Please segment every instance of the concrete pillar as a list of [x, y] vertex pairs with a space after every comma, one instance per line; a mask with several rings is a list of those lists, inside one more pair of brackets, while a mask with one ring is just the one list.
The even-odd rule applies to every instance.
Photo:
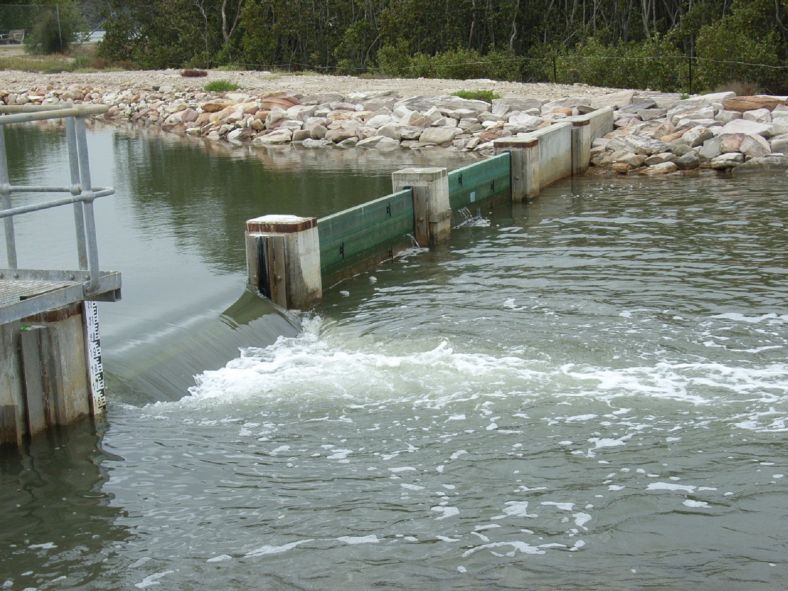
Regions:
[[451, 230], [451, 207], [449, 197], [448, 172], [446, 168], [432, 167], [402, 169], [392, 173], [392, 184], [394, 193], [407, 188], [412, 188], [413, 192], [415, 219], [415, 238], [418, 244], [433, 247], [439, 243], [448, 240]]
[[26, 433], [26, 427], [24, 417], [24, 387], [19, 344], [20, 322], [14, 322], [9, 324], [0, 325], [0, 376], [0, 445], [7, 444], [17, 446], [21, 444]]
[[308, 218], [286, 215], [268, 215], [246, 221], [246, 250], [249, 287], [256, 290], [276, 304], [287, 309], [305, 309], [322, 299], [322, 286], [319, 239], [316, 218]]
[[26, 406], [25, 412], [28, 425], [28, 432], [32, 436], [52, 426], [69, 424], [80, 418], [91, 414], [91, 393], [85, 336], [84, 318], [82, 313], [83, 307], [81, 303], [30, 318], [30, 326], [21, 333], [21, 349], [24, 374]]
[[4, 354], [0, 357], [0, 444], [22, 445], [25, 436], [33, 436], [53, 426], [68, 424], [91, 414], [91, 391], [82, 303], [78, 303], [16, 322], [0, 326], [0, 345]]
[[495, 153], [510, 152], [511, 158], [511, 194], [513, 202], [521, 202], [527, 198], [532, 198], [538, 195], [540, 191], [540, 173], [539, 144], [538, 139], [525, 137], [510, 137], [494, 140], [494, 147]]
[[590, 160], [591, 138], [591, 131], [590, 120], [587, 118], [578, 118], [572, 122], [571, 140], [572, 162], [572, 176], [580, 176], [587, 170]]

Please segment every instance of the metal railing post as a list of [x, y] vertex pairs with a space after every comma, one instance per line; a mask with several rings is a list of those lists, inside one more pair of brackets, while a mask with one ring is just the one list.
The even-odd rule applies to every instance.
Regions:
[[[68, 117], [65, 121], [70, 170], [72, 188], [71, 189], [71, 194], [77, 196], [82, 192], [76, 130], [74, 117]], [[82, 271], [88, 269], [88, 260], [86, 244], [84, 210], [83, 202], [79, 201], [74, 203], [74, 215], [77, 244], [79, 267]]]
[[94, 291], [98, 287], [99, 273], [99, 267], [95, 220], [93, 208], [93, 196], [88, 154], [88, 149], [86, 136], [85, 119], [81, 116], [77, 116], [75, 124], [77, 137], [79, 168], [82, 192], [81, 194], [84, 200], [84, 211], [85, 233], [90, 281], [88, 287], [88, 292]]
[[[0, 207], [7, 209], [11, 209], [10, 192], [10, 187], [5, 139], [5, 126], [0, 123]], [[4, 227], [7, 255], [7, 263], [10, 269], [16, 269], [18, 264], [16, 250], [14, 226], [14, 222], [12, 217], [4, 218]]]

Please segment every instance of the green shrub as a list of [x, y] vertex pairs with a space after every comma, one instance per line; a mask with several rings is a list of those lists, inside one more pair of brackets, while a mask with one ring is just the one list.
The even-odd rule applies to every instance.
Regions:
[[664, 38], [656, 37], [642, 42], [622, 43], [616, 46], [606, 46], [592, 36], [571, 50], [556, 57], [556, 71], [559, 83], [584, 83], [590, 85], [623, 88], [656, 89], [667, 92], [679, 91], [686, 88], [688, 71], [686, 58], [681, 51]]
[[225, 80], [216, 80], [208, 83], [204, 86], [204, 90], [208, 92], [222, 92], [233, 91], [238, 90], [239, 86], [229, 81]]
[[[696, 43], [698, 62], [698, 79], [701, 86], [707, 90], [726, 85], [732, 81], [749, 82], [769, 93], [780, 94], [788, 91], [788, 82], [786, 78], [786, 70], [778, 68], [785, 65], [786, 49], [780, 40], [780, 36], [774, 17], [775, 4], [767, 0], [738, 0], [733, 4], [731, 12], [720, 20], [701, 28]], [[756, 30], [765, 31], [756, 36], [751, 33]]]
[[420, 77], [429, 78], [464, 79], [492, 78], [498, 80], [520, 80], [524, 60], [508, 51], [498, 50], [482, 54], [473, 49], [460, 48], [429, 55], [424, 53], [408, 54], [408, 44], [404, 41], [400, 41], [395, 45], [385, 45], [377, 52], [377, 72], [384, 75], [401, 77], [416, 78]]
[[490, 103], [495, 99], [499, 98], [501, 97], [491, 90], [460, 90], [451, 94], [464, 99], [484, 101]]
[[77, 32], [82, 26], [82, 21], [79, 11], [78, 6], [69, 0], [65, 0], [54, 6], [42, 6], [29, 34], [25, 38], [25, 44], [28, 51], [35, 54], [42, 54], [65, 53], [77, 37]]
[[412, 77], [411, 71], [412, 61], [407, 41], [403, 39], [399, 39], [396, 45], [384, 45], [378, 50], [376, 58], [377, 62], [377, 66], [376, 71], [383, 75], [395, 77]]

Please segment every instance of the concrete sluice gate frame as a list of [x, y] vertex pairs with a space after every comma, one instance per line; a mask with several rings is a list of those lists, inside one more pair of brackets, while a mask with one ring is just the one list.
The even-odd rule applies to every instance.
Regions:
[[[85, 126], [85, 118], [107, 111], [104, 105], [79, 106], [50, 104], [46, 105], [0, 107], [0, 217], [3, 221], [7, 267], [0, 270], [0, 444], [22, 445], [26, 439], [56, 426], [68, 424], [84, 416], [103, 414], [106, 406], [98, 324], [95, 301], [115, 301], [120, 299], [121, 273], [100, 271], [93, 204], [95, 199], [114, 194], [114, 188], [92, 187]], [[10, 185], [5, 138], [5, 126], [10, 125], [63, 118], [66, 132], [71, 184], [60, 186]], [[18, 269], [14, 217], [63, 206], [72, 206], [79, 270]], [[11, 194], [55, 194], [59, 193], [69, 196], [43, 202], [12, 207]]]
[[246, 251], [249, 288], [286, 309], [305, 309], [322, 299], [323, 282], [334, 282], [392, 256], [413, 244], [432, 247], [449, 239], [453, 214], [493, 197], [508, 196], [515, 204], [536, 197], [543, 188], [563, 178], [582, 175], [589, 166], [592, 141], [613, 130], [613, 109], [609, 107], [569, 119], [518, 137], [502, 138], [494, 141], [495, 156], [450, 172], [443, 168], [409, 168], [392, 173], [392, 194], [320, 219], [283, 215], [268, 215], [248, 220], [246, 226]]

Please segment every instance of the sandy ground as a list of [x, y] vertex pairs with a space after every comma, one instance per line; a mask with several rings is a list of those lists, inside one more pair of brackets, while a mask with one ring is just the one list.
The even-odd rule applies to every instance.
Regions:
[[149, 89], [157, 85], [162, 91], [173, 90], [201, 90], [207, 81], [223, 79], [236, 83], [240, 87], [239, 91], [262, 92], [273, 92], [282, 91], [296, 94], [335, 93], [346, 95], [354, 93], [392, 93], [402, 96], [425, 96], [445, 95], [460, 90], [492, 90], [504, 97], [510, 96], [539, 98], [549, 100], [570, 96], [597, 96], [617, 90], [583, 85], [560, 85], [544, 83], [528, 84], [487, 80], [383, 79], [307, 74], [294, 75], [283, 73], [236, 71], [210, 71], [207, 78], [183, 78], [178, 70], [136, 71], [112, 71], [92, 73], [76, 73], [42, 74], [8, 70], [0, 71], [0, 91], [15, 92], [40, 88], [60, 88], [75, 84], [105, 91], [130, 88]]

